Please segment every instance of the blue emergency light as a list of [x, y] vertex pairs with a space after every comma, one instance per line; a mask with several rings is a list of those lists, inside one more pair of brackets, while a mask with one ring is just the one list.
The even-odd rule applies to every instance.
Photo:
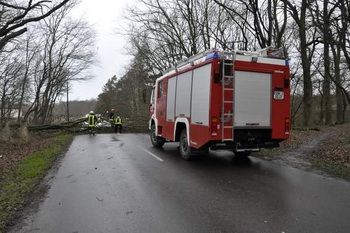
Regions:
[[218, 58], [219, 58], [219, 53], [218, 52], [214, 52], [214, 53], [207, 55], [205, 59], [206, 61], [211, 59]]
[[289, 62], [287, 58], [285, 61], [285, 66], [289, 67]]

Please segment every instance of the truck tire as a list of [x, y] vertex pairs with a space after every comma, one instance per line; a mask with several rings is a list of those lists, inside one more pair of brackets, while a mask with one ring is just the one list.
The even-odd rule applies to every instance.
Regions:
[[155, 125], [154, 123], [151, 127], [150, 137], [151, 139], [152, 145], [157, 148], [161, 148], [164, 145], [165, 141], [164, 139], [158, 136], [156, 136], [155, 129]]
[[191, 157], [192, 153], [191, 148], [188, 144], [187, 131], [186, 129], [183, 129], [180, 135], [180, 139], [179, 146], [181, 157], [186, 160], [190, 160], [192, 156]]

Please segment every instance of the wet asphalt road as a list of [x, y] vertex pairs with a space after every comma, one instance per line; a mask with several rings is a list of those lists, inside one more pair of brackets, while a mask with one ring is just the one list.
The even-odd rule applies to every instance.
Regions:
[[337, 179], [327, 178], [293, 168], [279, 165], [253, 157], [247, 161], [236, 161], [230, 152], [211, 152], [208, 157], [189, 162], [181, 159], [177, 149], [177, 144], [166, 144], [163, 150], [152, 148], [147, 134], [102, 134], [94, 137], [84, 136], [76, 137], [61, 164], [46, 197], [35, 212], [29, 215], [23, 223], [18, 225], [14, 232], [64, 232], [71, 233], [100, 232], [229, 232], [328, 232], [350, 232], [350, 183]]

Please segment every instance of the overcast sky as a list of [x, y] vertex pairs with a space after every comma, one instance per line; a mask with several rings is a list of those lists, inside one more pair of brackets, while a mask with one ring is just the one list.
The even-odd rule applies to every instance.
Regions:
[[72, 11], [72, 16], [78, 18], [82, 17], [92, 24], [97, 34], [98, 57], [100, 62], [98, 66], [91, 67], [92, 72], [95, 78], [91, 80], [82, 82], [74, 82], [70, 92], [70, 100], [85, 100], [95, 98], [102, 92], [102, 88], [109, 78], [116, 74], [119, 79], [124, 74], [125, 68], [130, 63], [130, 58], [126, 54], [125, 47], [127, 43], [127, 38], [116, 34], [116, 30], [124, 25], [123, 18], [123, 13], [125, 10], [126, 5], [132, 3], [134, 0], [82, 0], [80, 4]]

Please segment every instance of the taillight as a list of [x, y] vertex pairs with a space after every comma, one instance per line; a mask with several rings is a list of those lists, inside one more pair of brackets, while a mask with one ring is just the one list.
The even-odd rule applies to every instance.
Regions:
[[277, 100], [284, 100], [284, 92], [279, 90], [275, 90], [274, 93], [274, 99]]
[[217, 124], [218, 120], [217, 117], [212, 117], [211, 122], [212, 125], [211, 130], [211, 135], [213, 136], [217, 136]]
[[289, 118], [285, 118], [285, 134], [289, 134], [290, 132], [290, 119]]

